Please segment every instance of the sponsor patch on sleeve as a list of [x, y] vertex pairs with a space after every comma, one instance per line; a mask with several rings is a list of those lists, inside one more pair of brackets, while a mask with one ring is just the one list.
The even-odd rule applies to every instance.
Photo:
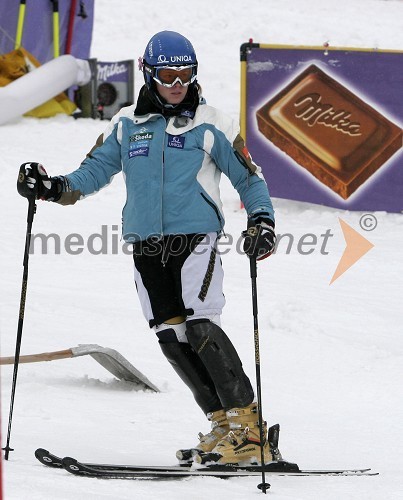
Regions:
[[246, 144], [242, 149], [242, 154], [243, 154], [245, 158], [249, 160], [250, 158], [250, 154], [246, 146]]

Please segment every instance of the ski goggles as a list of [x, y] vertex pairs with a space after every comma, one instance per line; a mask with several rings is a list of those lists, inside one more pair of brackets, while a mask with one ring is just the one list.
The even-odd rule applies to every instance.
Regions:
[[178, 82], [183, 86], [188, 86], [196, 80], [197, 74], [197, 66], [195, 63], [194, 65], [178, 66], [170, 66], [154, 67], [152, 76], [155, 81], [161, 85], [165, 87], [171, 88]]

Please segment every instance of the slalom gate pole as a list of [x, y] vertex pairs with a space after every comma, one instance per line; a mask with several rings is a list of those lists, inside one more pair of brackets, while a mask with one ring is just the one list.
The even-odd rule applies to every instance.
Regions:
[[6, 446], [2, 449], [6, 451], [4, 457], [7, 461], [8, 459], [10, 451], [15, 451], [10, 446], [11, 428], [12, 422], [16, 387], [19, 363], [20, 352], [22, 336], [25, 308], [28, 279], [28, 273], [29, 253], [31, 238], [32, 225], [36, 208], [35, 197], [31, 195], [28, 199], [28, 206], [27, 225], [25, 245], [23, 264], [23, 275], [20, 301], [19, 316], [17, 332], [14, 366], [10, 405], [8, 426], [7, 441]]
[[18, 17], [16, 35], [15, 44], [14, 48], [17, 49], [21, 46], [23, 30], [24, 23], [26, 10], [26, 0], [20, 0], [20, 3]]
[[270, 484], [266, 483], [265, 478], [264, 447], [265, 438], [264, 433], [264, 424], [262, 414], [261, 377], [260, 368], [260, 352], [259, 341], [258, 318], [258, 308], [257, 285], [257, 265], [255, 256], [250, 256], [250, 272], [252, 292], [253, 319], [254, 329], [255, 362], [256, 370], [257, 401], [258, 405], [258, 418], [260, 433], [261, 462], [262, 472], [262, 483], [257, 486], [262, 492], [266, 494], [266, 490], [270, 488]]
[[75, 16], [76, 8], [77, 4], [77, 0], [71, 0], [70, 7], [68, 26], [66, 42], [65, 50], [65, 54], [71, 54], [71, 50], [73, 35]]
[[59, 21], [59, 4], [58, 0], [51, 0], [51, 1], [53, 5], [53, 48], [54, 58], [55, 58], [59, 57], [60, 53], [60, 44]]

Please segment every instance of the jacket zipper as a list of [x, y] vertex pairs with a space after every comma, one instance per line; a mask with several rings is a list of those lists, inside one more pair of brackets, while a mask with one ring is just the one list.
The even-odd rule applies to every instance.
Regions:
[[161, 261], [163, 267], [165, 267], [167, 259], [165, 259], [165, 246], [163, 230], [163, 201], [164, 179], [164, 175], [165, 153], [165, 148], [166, 134], [167, 120], [163, 117], [162, 117], [165, 121], [165, 126], [162, 147], [162, 160], [161, 183], [161, 205], [160, 222], [161, 220], [160, 232], [162, 240], [163, 252], [162, 250]]
[[222, 218], [216, 205], [212, 202], [202, 193], [200, 193], [202, 197], [207, 203], [214, 210], [221, 227], [222, 229], [223, 225]]

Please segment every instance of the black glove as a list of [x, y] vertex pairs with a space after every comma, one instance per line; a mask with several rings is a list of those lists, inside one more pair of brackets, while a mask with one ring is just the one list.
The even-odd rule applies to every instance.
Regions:
[[274, 230], [274, 222], [267, 217], [260, 216], [255, 219], [251, 217], [248, 220], [248, 226], [247, 230], [242, 232], [242, 235], [245, 239], [243, 248], [245, 253], [250, 257], [255, 257], [257, 261], [262, 260], [271, 255], [275, 247], [276, 237]]
[[50, 201], [57, 201], [60, 199], [63, 189], [63, 179], [60, 177], [49, 177], [41, 164], [32, 162], [28, 162], [21, 165], [18, 178], [17, 186], [17, 190], [20, 195], [27, 198], [32, 197], [39, 199]]

